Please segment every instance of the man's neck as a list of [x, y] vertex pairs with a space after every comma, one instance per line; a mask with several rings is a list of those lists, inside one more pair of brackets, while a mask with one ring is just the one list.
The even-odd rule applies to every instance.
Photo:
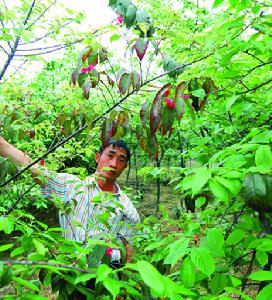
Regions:
[[117, 193], [117, 188], [115, 182], [109, 182], [105, 180], [97, 180], [97, 183], [99, 187], [102, 191], [109, 192], [113, 193], [113, 194]]

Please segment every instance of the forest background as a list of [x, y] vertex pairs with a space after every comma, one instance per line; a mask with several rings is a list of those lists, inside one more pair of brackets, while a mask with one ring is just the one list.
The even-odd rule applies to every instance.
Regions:
[[[27, 171], [31, 165], [18, 169], [5, 158], [0, 159], [1, 214], [0, 219], [1, 243], [0, 282], [2, 299], [46, 299], [51, 296], [43, 292], [45, 287], [52, 287], [57, 299], [66, 299], [76, 289], [86, 294], [89, 299], [211, 299], [271, 299], [272, 290], [271, 219], [272, 205], [271, 100], [272, 26], [271, 5], [268, 1], [228, 0], [215, 0], [210, 9], [201, 1], [152, 1], [109, 0], [109, 6], [116, 14], [115, 20], [90, 32], [76, 26], [83, 21], [84, 15], [69, 9], [62, 8], [66, 13], [55, 16], [57, 1], [22, 1], [10, 8], [4, 0], [1, 4], [1, 26], [0, 47], [2, 63], [0, 73], [0, 130], [5, 139], [27, 153], [43, 166], [54, 171], [73, 173], [83, 178], [95, 170], [94, 154], [101, 142], [105, 143], [112, 137], [125, 139], [130, 145], [133, 155], [128, 171], [122, 180], [128, 193], [140, 212], [142, 220], [134, 236], [136, 252], [132, 263], [128, 263], [121, 269], [113, 270], [108, 267], [105, 255], [106, 243], [90, 240], [87, 247], [62, 238], [59, 228], [48, 221], [48, 213], [52, 218], [52, 204], [43, 199]], [[30, 61], [42, 62], [45, 66], [34, 76], [27, 76]], [[64, 214], [73, 208], [53, 199], [55, 208]], [[95, 291], [86, 290], [86, 280], [97, 278]], [[57, 59], [47, 60], [52, 51], [62, 51]], [[11, 66], [17, 60], [17, 70], [10, 72]], [[107, 226], [107, 214], [100, 218]], [[97, 262], [104, 261], [97, 269]]]

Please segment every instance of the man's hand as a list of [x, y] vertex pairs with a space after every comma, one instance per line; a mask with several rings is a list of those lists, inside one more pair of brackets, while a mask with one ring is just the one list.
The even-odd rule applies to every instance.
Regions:
[[[12, 163], [19, 166], [25, 166], [31, 163], [31, 158], [26, 154], [12, 145], [7, 142], [1, 135], [0, 137], [0, 156], [9, 158]], [[38, 169], [37, 165], [35, 165], [31, 167], [32, 176], [36, 178], [36, 182], [41, 185], [40, 179], [39, 181], [36, 177], [39, 175]]]

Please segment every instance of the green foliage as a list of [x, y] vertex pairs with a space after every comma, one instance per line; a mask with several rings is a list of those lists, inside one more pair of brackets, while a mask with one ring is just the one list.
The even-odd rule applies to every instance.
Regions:
[[[171, 216], [161, 207], [161, 219], [154, 216], [141, 220], [134, 238], [136, 250], [132, 261], [119, 269], [111, 269], [104, 251], [109, 244], [100, 240], [88, 240], [87, 246], [62, 238], [61, 228], [53, 228], [36, 219], [27, 209], [49, 207], [36, 188], [32, 188], [32, 179], [25, 173], [15, 181], [1, 188], [0, 204], [1, 208], [0, 225], [1, 241], [0, 282], [1, 287], [15, 286], [14, 298], [31, 299], [44, 299], [40, 294], [43, 286], [51, 285], [54, 292], [59, 292], [59, 299], [66, 299], [77, 290], [93, 299], [113, 299], [117, 297], [133, 299], [229, 299], [234, 296], [244, 299], [271, 299], [271, 253], [272, 249], [271, 228], [272, 193], [271, 110], [271, 12], [266, 2], [259, 4], [255, 1], [215, 1], [209, 10], [203, 2], [187, 1], [137, 1], [137, 6], [130, 1], [112, 1], [108, 3], [124, 20], [125, 25], [107, 24], [100, 32], [109, 32], [112, 45], [125, 39], [126, 59], [120, 58], [123, 47], [113, 50], [97, 41], [95, 36], [89, 34], [83, 43], [85, 48], [79, 55], [72, 46], [64, 52], [60, 59], [46, 63], [41, 71], [32, 79], [20, 73], [0, 85], [0, 133], [10, 142], [33, 157], [40, 157], [54, 145], [67, 139], [64, 144], [44, 158], [46, 167], [58, 172], [72, 172], [83, 178], [95, 170], [94, 154], [101, 142], [105, 145], [110, 138], [124, 138], [150, 158], [155, 159], [156, 167], [143, 158], [141, 164], [146, 166], [137, 173], [148, 182], [165, 180], [182, 203], [177, 216]], [[19, 8], [6, 9], [2, 3], [3, 22], [16, 21], [15, 27], [1, 29], [1, 42], [15, 42], [18, 35], [21, 42], [27, 43], [38, 37], [34, 29], [23, 26], [20, 22], [29, 10], [30, 1], [21, 1]], [[0, 176], [2, 184], [19, 170], [7, 159], [0, 158]], [[52, 37], [58, 39], [60, 25], [55, 17], [48, 30], [54, 32]], [[55, 205], [64, 213], [74, 208], [55, 199]], [[41, 1], [35, 9], [30, 21], [35, 21], [44, 7]], [[86, 287], [87, 281], [97, 279], [93, 291]], [[99, 220], [107, 227], [106, 218], [110, 210]], [[82, 15], [73, 18], [79, 23]], [[121, 247], [115, 240], [112, 247]], [[71, 87], [67, 74], [71, 74]], [[195, 208], [189, 209], [188, 202]]]

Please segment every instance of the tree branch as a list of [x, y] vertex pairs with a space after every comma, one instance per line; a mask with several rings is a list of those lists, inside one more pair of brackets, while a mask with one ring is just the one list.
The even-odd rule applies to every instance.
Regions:
[[27, 30], [33, 26], [43, 15], [44, 17], [44, 15], [52, 6], [56, 4], [57, 0], [53, 0], [55, 1], [51, 4], [38, 16], [26, 29]]
[[269, 61], [265, 63], [264, 62], [256, 66], [249, 70], [248, 71], [247, 73], [243, 75], [240, 79], [241, 80], [243, 79], [251, 73], [258, 68], [262, 67], [266, 65], [272, 64], [272, 61]]
[[86, 273], [91, 274], [95, 272], [91, 272], [90, 269], [83, 269], [78, 267], [74, 265], [59, 264], [46, 262], [42, 261], [38, 261], [14, 260], [10, 260], [2, 261], [4, 260], [0, 261], [0, 262], [8, 266], [17, 265], [29, 265], [34, 266], [32, 265], [41, 266], [48, 266], [52, 267], [69, 269], [78, 271], [82, 273]]
[[[7, 60], [3, 67], [3, 68], [0, 73], [0, 81], [1, 81], [7, 69], [10, 64], [10, 63], [14, 56], [18, 46], [20, 39], [21, 36], [19, 35], [17, 35], [16, 39], [12, 48], [11, 51], [10, 55], [9, 55]], [[32, 4], [26, 17], [23, 24], [26, 25], [28, 21], [32, 11], [35, 5], [36, 0], [33, 0]]]
[[258, 89], [265, 85], [270, 84], [268, 83], [272, 82], [272, 78], [268, 80], [269, 81], [264, 82], [253, 88], [249, 89], [246, 90], [236, 94], [237, 95], [245, 94], [249, 92], [254, 91], [254, 92]]
[[33, 0], [33, 1], [30, 8], [28, 13], [23, 24], [26, 25], [29, 20], [30, 16], [35, 5], [36, 0]]
[[253, 54], [249, 52], [248, 51], [248, 50], [242, 52], [254, 58], [260, 62], [263, 63], [265, 62]]

